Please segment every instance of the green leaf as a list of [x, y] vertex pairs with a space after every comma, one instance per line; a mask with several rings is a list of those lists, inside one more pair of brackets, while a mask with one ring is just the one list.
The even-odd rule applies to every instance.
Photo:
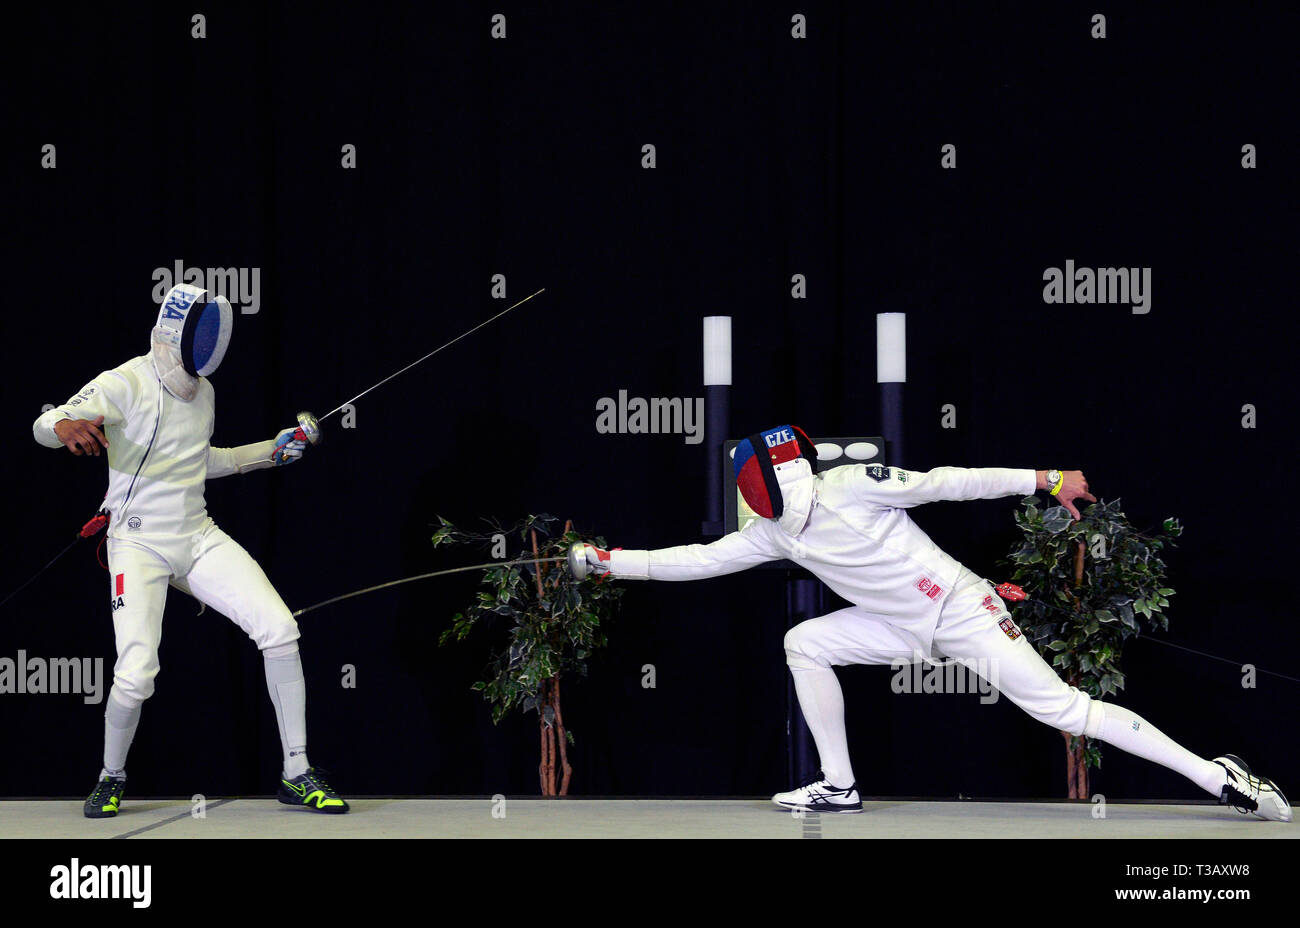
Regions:
[[1053, 651], [1063, 651], [1069, 646], [1065, 641], [1057, 639], [1048, 644], [1048, 648]]

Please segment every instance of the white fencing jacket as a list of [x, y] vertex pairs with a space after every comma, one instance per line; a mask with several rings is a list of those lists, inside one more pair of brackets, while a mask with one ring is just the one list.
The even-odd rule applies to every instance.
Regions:
[[108, 536], [148, 547], [165, 558], [179, 576], [188, 573], [192, 541], [209, 521], [204, 496], [205, 480], [273, 465], [274, 440], [235, 448], [212, 448], [209, 443], [214, 427], [214, 391], [208, 380], [201, 377], [197, 394], [189, 403], [178, 399], [163, 387], [150, 355], [142, 355], [96, 377], [66, 403], [44, 413], [34, 422], [33, 435], [40, 444], [53, 448], [62, 447], [53, 427], [60, 419], [104, 417], [102, 429], [108, 441], [109, 488], [104, 506], [112, 513]]
[[616, 576], [633, 579], [690, 580], [736, 572], [770, 560], [786, 558], [809, 570], [840, 596], [915, 636], [928, 651], [943, 603], [955, 587], [978, 579], [942, 550], [911, 519], [905, 509], [932, 501], [983, 499], [1034, 493], [1038, 481], [1033, 469], [939, 467], [925, 473], [859, 464], [836, 467], [814, 476], [808, 470], [792, 484], [780, 477], [788, 505], [795, 489], [811, 491], [811, 511], [788, 530], [789, 520], [758, 519], [714, 542], [650, 550], [612, 550], [609, 571]]

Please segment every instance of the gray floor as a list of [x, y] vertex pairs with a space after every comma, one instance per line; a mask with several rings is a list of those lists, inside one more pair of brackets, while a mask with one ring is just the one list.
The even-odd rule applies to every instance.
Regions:
[[1263, 839], [1300, 837], [1300, 826], [1262, 821], [1216, 805], [1107, 804], [1104, 818], [1095, 818], [1093, 806], [1067, 803], [879, 801], [865, 803], [864, 814], [797, 817], [762, 800], [504, 799], [388, 799], [354, 800], [351, 814], [330, 817], [288, 808], [268, 799], [209, 800], [204, 818], [193, 817], [189, 801], [128, 799], [122, 813], [112, 820], [86, 820], [79, 801], [12, 800], [0, 802], [0, 838], [128, 837], [133, 838], [272, 838], [295, 837], [350, 838], [932, 838], [1236, 838]]

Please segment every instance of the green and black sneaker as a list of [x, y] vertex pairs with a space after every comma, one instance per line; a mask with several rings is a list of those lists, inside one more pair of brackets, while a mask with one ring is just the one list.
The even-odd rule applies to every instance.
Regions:
[[93, 792], [84, 803], [84, 816], [88, 818], [108, 818], [115, 817], [118, 813], [126, 782], [124, 777], [103, 776], [97, 784]]
[[292, 779], [281, 779], [277, 797], [281, 803], [306, 808], [315, 812], [330, 814], [340, 814], [348, 812], [350, 807], [347, 802], [338, 796], [325, 780], [325, 772], [315, 767], [310, 767], [305, 773]]

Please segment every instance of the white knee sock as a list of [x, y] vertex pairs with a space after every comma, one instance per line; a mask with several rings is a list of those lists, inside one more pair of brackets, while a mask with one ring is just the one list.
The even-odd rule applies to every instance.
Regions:
[[275, 709], [284, 758], [283, 776], [290, 779], [305, 773], [309, 766], [306, 753], [305, 698], [305, 682], [298, 648], [296, 642], [268, 649], [263, 652], [265, 672], [269, 693]]
[[1179, 745], [1141, 717], [1123, 707], [1094, 700], [1090, 708], [1085, 734], [1116, 746], [1128, 752], [1162, 765], [1183, 775], [1211, 794], [1218, 796], [1227, 781], [1227, 772], [1222, 766], [1197, 756]]
[[831, 785], [847, 789], [855, 784], [849, 756], [844, 718], [844, 702], [841, 688], [833, 669], [820, 667], [812, 669], [790, 667], [800, 708], [817, 747], [823, 774]]
[[105, 714], [104, 764], [100, 777], [109, 776], [125, 778], [125, 763], [140, 718], [141, 704], [121, 697], [115, 686], [110, 691]]

